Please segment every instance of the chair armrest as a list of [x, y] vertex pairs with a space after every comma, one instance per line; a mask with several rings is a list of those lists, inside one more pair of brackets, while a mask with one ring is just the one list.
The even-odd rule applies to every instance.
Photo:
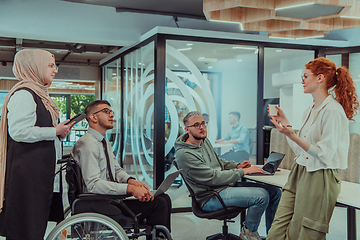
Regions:
[[100, 200], [109, 199], [124, 199], [131, 196], [130, 194], [122, 195], [108, 195], [102, 194], [86, 193], [82, 193], [84, 194], [79, 194], [78, 197], [79, 198], [83, 200], [95, 200], [102, 199]]
[[194, 197], [204, 195], [215, 195], [217, 197], [225, 211], [230, 212], [224, 202], [220, 195], [219, 196], [218, 192], [211, 190], [206, 190], [208, 191], [204, 191], [188, 195], [191, 197]]

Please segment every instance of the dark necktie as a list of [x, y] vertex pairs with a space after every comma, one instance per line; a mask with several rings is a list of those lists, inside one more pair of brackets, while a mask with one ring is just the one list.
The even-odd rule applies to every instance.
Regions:
[[112, 173], [110, 165], [110, 161], [108, 152], [107, 148], [107, 144], [105, 138], [103, 138], [101, 142], [102, 142], [106, 158], [107, 163], [107, 167], [109, 174], [110, 181], [115, 182], [116, 182], [112, 174]]

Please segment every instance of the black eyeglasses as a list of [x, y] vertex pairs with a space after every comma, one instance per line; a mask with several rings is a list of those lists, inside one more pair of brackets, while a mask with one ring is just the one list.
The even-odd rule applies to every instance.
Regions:
[[199, 123], [197, 122], [194, 124], [186, 127], [194, 127], [198, 129], [200, 129], [202, 127], [206, 127], [208, 122], [202, 121], [204, 122]]
[[108, 108], [104, 108], [100, 110], [93, 113], [94, 114], [101, 112], [103, 112], [107, 114], [112, 114], [110, 113], [114, 114], [114, 110], [113, 112], [112, 110]]

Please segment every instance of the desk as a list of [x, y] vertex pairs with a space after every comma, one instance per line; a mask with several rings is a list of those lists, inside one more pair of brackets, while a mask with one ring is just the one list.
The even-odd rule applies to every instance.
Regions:
[[221, 155], [231, 150], [234, 144], [228, 143], [224, 144], [218, 143], [214, 143], [213, 146], [215, 149], [219, 149], [221, 151], [215, 151], [220, 155]]
[[[343, 181], [341, 185], [341, 191], [338, 197], [337, 202], [337, 206], [347, 207], [347, 222], [348, 230], [347, 228], [348, 236], [348, 240], [356, 240], [356, 214], [355, 210], [360, 208], [360, 184], [348, 182]], [[287, 181], [290, 170], [280, 169], [280, 171], [275, 173], [275, 175], [264, 176], [252, 175], [245, 175], [244, 178], [247, 179], [271, 185], [277, 187], [283, 187]]]

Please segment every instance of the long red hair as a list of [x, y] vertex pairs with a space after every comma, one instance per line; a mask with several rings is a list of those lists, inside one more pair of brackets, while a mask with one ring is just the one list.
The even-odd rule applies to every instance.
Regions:
[[353, 118], [356, 114], [356, 112], [359, 107], [358, 97], [356, 91], [353, 80], [351, 77], [347, 68], [342, 66], [337, 69], [335, 64], [330, 60], [326, 58], [316, 58], [305, 65], [305, 68], [310, 70], [314, 75], [323, 74], [325, 77], [326, 85], [326, 89], [335, 92], [335, 98], [342, 106], [348, 119], [353, 121]]

